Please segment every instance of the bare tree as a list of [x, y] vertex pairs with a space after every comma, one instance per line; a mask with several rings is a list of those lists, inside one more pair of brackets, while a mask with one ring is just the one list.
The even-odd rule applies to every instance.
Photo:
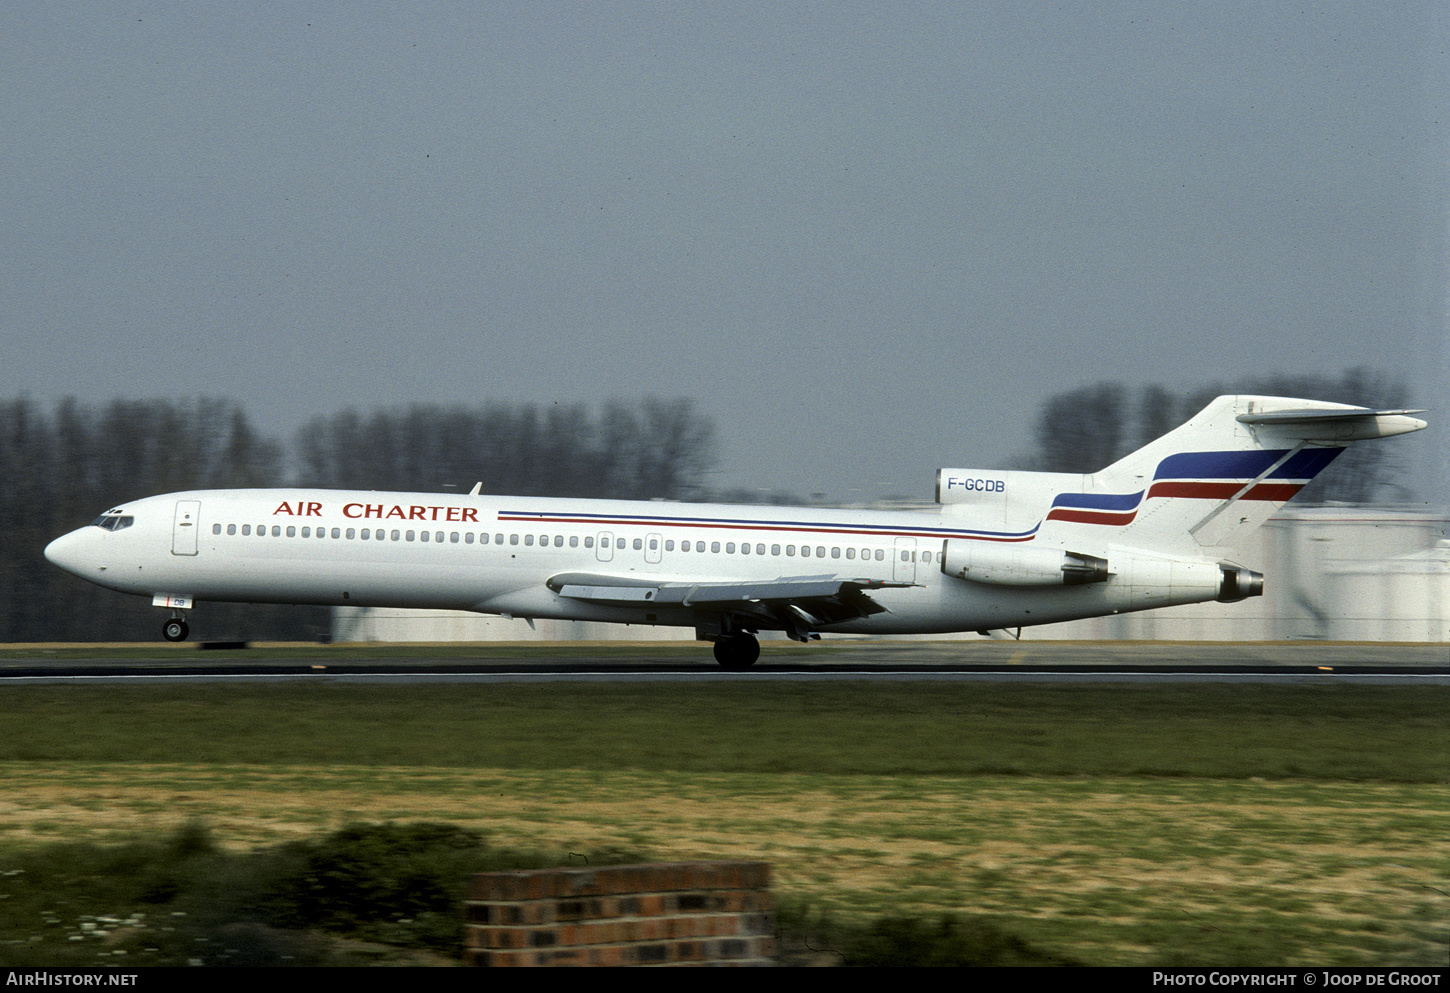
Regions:
[[1125, 388], [1115, 383], [1100, 383], [1054, 396], [1049, 399], [1039, 415], [1036, 429], [1039, 451], [1035, 466], [1040, 471], [1079, 473], [1093, 472], [1110, 464], [1122, 455], [1127, 413]]

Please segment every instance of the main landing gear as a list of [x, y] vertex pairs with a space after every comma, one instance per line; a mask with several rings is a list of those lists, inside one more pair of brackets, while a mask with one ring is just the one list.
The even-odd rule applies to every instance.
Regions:
[[174, 616], [169, 618], [164, 622], [162, 632], [164, 639], [171, 642], [180, 642], [185, 640], [189, 633], [189, 628], [184, 618], [180, 616]]
[[760, 652], [759, 643], [753, 635], [745, 633], [718, 636], [713, 643], [713, 653], [718, 664], [726, 671], [746, 671], [758, 660]]

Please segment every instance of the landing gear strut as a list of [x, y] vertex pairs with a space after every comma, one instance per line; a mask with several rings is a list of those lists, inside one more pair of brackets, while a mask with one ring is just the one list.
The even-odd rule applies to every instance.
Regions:
[[746, 671], [758, 660], [760, 652], [759, 644], [755, 636], [745, 633], [719, 636], [714, 642], [713, 651], [717, 663], [726, 671]]
[[165, 640], [172, 642], [180, 642], [185, 640], [189, 633], [189, 628], [184, 618], [179, 616], [167, 618], [163, 625], [162, 633]]

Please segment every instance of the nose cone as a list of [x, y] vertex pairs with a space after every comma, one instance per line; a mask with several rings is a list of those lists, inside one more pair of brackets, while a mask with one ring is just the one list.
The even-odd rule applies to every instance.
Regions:
[[86, 554], [88, 543], [84, 528], [63, 535], [48, 544], [44, 551], [46, 559], [63, 570], [83, 578], [95, 580], [98, 568], [92, 557]]

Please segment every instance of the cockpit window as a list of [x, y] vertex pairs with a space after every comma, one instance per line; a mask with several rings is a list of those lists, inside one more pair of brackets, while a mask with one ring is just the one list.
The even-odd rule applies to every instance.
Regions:
[[91, 524], [110, 531], [116, 531], [130, 527], [134, 522], [134, 515], [122, 515], [112, 512], [108, 512], [93, 520]]

